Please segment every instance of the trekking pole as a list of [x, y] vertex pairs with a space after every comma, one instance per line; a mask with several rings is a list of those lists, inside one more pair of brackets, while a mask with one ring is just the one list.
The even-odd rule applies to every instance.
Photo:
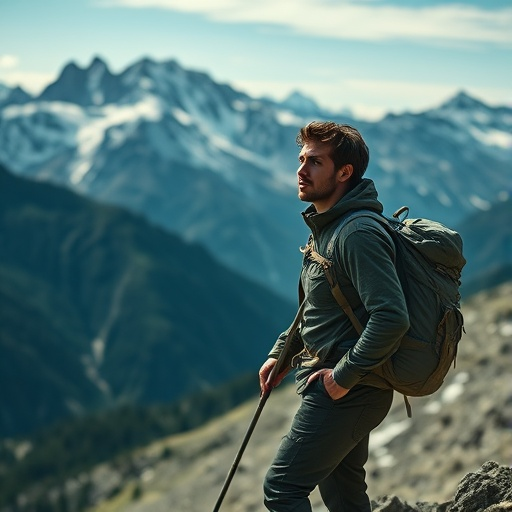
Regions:
[[269, 379], [270, 386], [267, 391], [260, 396], [257, 408], [247, 430], [242, 443], [224, 483], [223, 487], [220, 493], [215, 506], [212, 512], [218, 512], [227, 491], [236, 471], [243, 454], [267, 400], [273, 388], [273, 383], [275, 379], [279, 374], [291, 345], [294, 335], [302, 318], [305, 301], [303, 301], [299, 308], [294, 320], [291, 325], [282, 350], [270, 374]]

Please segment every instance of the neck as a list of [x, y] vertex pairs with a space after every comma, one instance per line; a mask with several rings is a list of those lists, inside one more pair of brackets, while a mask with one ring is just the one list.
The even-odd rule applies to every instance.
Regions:
[[333, 207], [349, 190], [349, 188], [344, 186], [345, 187], [338, 187], [334, 193], [328, 198], [320, 201], [316, 201], [312, 203], [316, 209], [317, 213], [323, 213], [327, 211]]

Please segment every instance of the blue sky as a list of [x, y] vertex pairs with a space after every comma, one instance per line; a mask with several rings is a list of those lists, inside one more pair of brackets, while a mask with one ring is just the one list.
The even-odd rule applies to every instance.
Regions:
[[176, 59], [184, 68], [207, 72], [216, 81], [229, 84], [254, 96], [270, 96], [280, 100], [296, 89], [312, 97], [322, 106], [335, 110], [347, 107], [364, 116], [374, 117], [386, 112], [419, 111], [438, 105], [462, 89], [492, 105], [512, 105], [512, 0], [208, 0], [9, 0], [0, 4], [0, 81], [8, 85], [18, 84], [35, 93], [55, 79], [66, 63], [73, 61], [84, 68], [96, 56], [103, 58], [115, 74], [145, 56], [160, 60]]

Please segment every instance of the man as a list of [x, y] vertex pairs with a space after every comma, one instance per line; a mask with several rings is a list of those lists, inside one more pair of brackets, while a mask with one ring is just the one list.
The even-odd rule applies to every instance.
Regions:
[[[364, 385], [364, 376], [387, 359], [397, 348], [399, 340], [409, 327], [407, 310], [401, 286], [394, 266], [395, 248], [391, 237], [375, 218], [355, 217], [344, 226], [337, 240], [333, 256], [338, 282], [364, 328], [360, 337], [333, 296], [321, 266], [305, 254], [300, 280], [306, 297], [303, 318], [283, 370], [273, 382], [276, 386], [293, 367], [297, 367], [296, 379], [302, 399], [288, 434], [284, 437], [264, 482], [265, 507], [272, 512], [311, 512], [309, 495], [317, 485], [329, 512], [370, 512], [364, 466], [368, 457], [369, 433], [381, 423], [391, 407], [393, 391]], [[328, 122], [312, 122], [300, 130], [296, 140], [300, 148], [298, 175], [298, 196], [303, 201], [312, 203], [302, 215], [312, 232], [315, 250], [322, 255], [341, 219], [348, 213], [358, 209], [372, 210], [381, 213], [383, 209], [372, 181], [363, 177], [369, 161], [369, 151], [360, 133], [352, 127]], [[260, 385], [263, 393], [270, 388], [269, 376], [284, 344], [286, 331], [279, 338], [260, 370]]]

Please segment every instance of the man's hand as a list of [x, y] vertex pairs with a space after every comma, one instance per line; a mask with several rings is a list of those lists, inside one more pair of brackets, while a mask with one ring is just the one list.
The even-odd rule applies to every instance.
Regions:
[[327, 392], [332, 399], [335, 400], [339, 399], [346, 395], [350, 390], [337, 384], [333, 377], [333, 370], [329, 369], [321, 369], [312, 374], [308, 379], [307, 384], [308, 384], [319, 378], [323, 379], [324, 386]]
[[274, 378], [274, 382], [270, 384], [270, 375], [274, 367], [278, 360], [274, 358], [269, 358], [262, 366], [259, 371], [259, 377], [261, 393], [262, 395], [270, 391], [274, 387], [278, 386], [283, 379], [288, 373], [290, 370], [290, 368], [285, 369], [278, 375]]

